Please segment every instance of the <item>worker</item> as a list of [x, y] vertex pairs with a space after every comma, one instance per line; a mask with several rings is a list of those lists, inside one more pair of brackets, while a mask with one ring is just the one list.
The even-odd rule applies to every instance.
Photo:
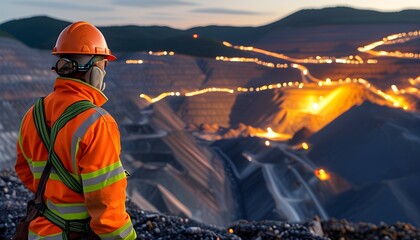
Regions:
[[[20, 129], [17, 146], [17, 159], [15, 167], [18, 176], [30, 191], [36, 192], [44, 169], [50, 156], [54, 152], [68, 173], [83, 187], [80, 193], [69, 188], [63, 180], [59, 170], [53, 167], [46, 182], [43, 197], [44, 207], [40, 207], [41, 211], [29, 224], [28, 239], [136, 239], [136, 233], [125, 206], [127, 181], [126, 172], [122, 165], [120, 158], [120, 136], [117, 124], [113, 117], [101, 107], [108, 100], [103, 92], [106, 85], [104, 79], [108, 62], [117, 59], [111, 52], [102, 33], [94, 26], [87, 22], [76, 22], [66, 27], [59, 35], [52, 53], [59, 58], [53, 68], [59, 76], [55, 80], [54, 91], [43, 99], [45, 121], [50, 129], [67, 108], [77, 102], [86, 100], [93, 104], [91, 108], [79, 114], [67, 122], [57, 134], [50, 151], [37, 131], [34, 121], [34, 106], [31, 107], [23, 118]], [[86, 222], [86, 229], [82, 232], [75, 232], [71, 230], [71, 222]], [[52, 213], [63, 219], [64, 227], [55, 222], [55, 217], [50, 217]], [[45, 208], [51, 214], [43, 214]]]

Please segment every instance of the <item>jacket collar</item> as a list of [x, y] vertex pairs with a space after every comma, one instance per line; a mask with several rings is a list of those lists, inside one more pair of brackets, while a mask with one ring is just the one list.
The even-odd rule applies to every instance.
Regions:
[[82, 99], [88, 100], [97, 106], [101, 106], [106, 103], [108, 99], [103, 92], [87, 83], [82, 81], [78, 79], [61, 77], [57, 77], [54, 86], [54, 91], [58, 93], [74, 94], [78, 96]]

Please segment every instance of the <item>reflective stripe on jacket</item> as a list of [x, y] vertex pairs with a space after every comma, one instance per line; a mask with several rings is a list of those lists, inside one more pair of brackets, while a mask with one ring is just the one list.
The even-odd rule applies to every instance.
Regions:
[[[66, 124], [58, 133], [54, 149], [66, 169], [77, 179], [82, 183], [84, 194], [79, 194], [71, 190], [61, 181], [56, 172], [52, 171], [46, 185], [44, 197], [47, 207], [55, 213], [67, 220], [84, 219], [91, 217], [90, 225], [93, 231], [103, 239], [135, 239], [136, 235], [129, 216], [126, 212], [125, 204], [127, 183], [125, 173], [119, 157], [121, 149], [120, 142], [120, 136], [117, 124], [111, 115], [100, 107], [107, 101], [106, 96], [99, 90], [79, 80], [59, 77], [55, 82], [54, 91], [44, 99], [46, 120], [50, 127], [60, 116], [68, 106], [77, 101], [88, 100], [97, 106], [80, 114]], [[22, 121], [17, 146], [17, 160], [15, 168], [20, 179], [31, 191], [35, 192], [48, 157], [48, 152], [37, 133], [32, 115], [33, 107], [31, 107]], [[43, 217], [39, 217], [30, 223], [29, 239], [58, 239], [62, 230]]]

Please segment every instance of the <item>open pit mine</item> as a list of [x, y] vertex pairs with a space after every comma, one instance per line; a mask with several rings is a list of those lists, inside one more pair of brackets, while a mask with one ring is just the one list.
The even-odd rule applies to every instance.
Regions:
[[[418, 239], [419, 231], [413, 226], [420, 226], [420, 193], [417, 184], [420, 180], [420, 120], [419, 107], [420, 67], [419, 30], [412, 24], [351, 25], [341, 26], [315, 26], [303, 28], [280, 28], [272, 31], [249, 46], [223, 41], [224, 46], [237, 50], [244, 55], [208, 58], [183, 55], [171, 50], [143, 52], [117, 52], [118, 59], [108, 67], [105, 93], [110, 100], [103, 107], [112, 114], [118, 123], [121, 134], [123, 166], [130, 172], [127, 203], [140, 236], [146, 239], [172, 239], [195, 236], [199, 239], [266, 239], [301, 237], [305, 239], [338, 239], [343, 236], [354, 239], [378, 237], [382, 239]], [[0, 37], [0, 191], [2, 195], [0, 237], [9, 237], [13, 230], [13, 223], [23, 214], [25, 203], [30, 197], [13, 174], [20, 119], [36, 99], [52, 91], [55, 75], [50, 69], [55, 60], [48, 51], [31, 48], [14, 38]]]

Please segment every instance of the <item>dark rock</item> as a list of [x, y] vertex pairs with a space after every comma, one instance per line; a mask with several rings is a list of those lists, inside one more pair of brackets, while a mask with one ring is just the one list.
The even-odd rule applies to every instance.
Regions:
[[[166, 215], [159, 213], [145, 211], [140, 209], [129, 200], [127, 200], [126, 205], [139, 239], [150, 240], [159, 239], [164, 240], [175, 239], [197, 239], [220, 240], [230, 239], [234, 240], [261, 239], [277, 239], [290, 240], [294, 239], [315, 240], [340, 239], [350, 240], [363, 239], [378, 239], [397, 240], [420, 239], [420, 230], [409, 224], [400, 222], [390, 225], [383, 223], [377, 225], [369, 223], [352, 223], [345, 220], [341, 220], [331, 219], [327, 221], [319, 221], [325, 236], [320, 236], [311, 231], [314, 226], [314, 222], [303, 223], [299, 224], [275, 221], [265, 221], [251, 222], [244, 220], [240, 220], [225, 228], [213, 226], [197, 222], [191, 219], [175, 216]], [[17, 178], [15, 173], [11, 171], [0, 171], [0, 197], [3, 201], [0, 201], [0, 239], [9, 239], [15, 232], [16, 223], [25, 215], [26, 202], [34, 196], [31, 192], [25, 188]]]

